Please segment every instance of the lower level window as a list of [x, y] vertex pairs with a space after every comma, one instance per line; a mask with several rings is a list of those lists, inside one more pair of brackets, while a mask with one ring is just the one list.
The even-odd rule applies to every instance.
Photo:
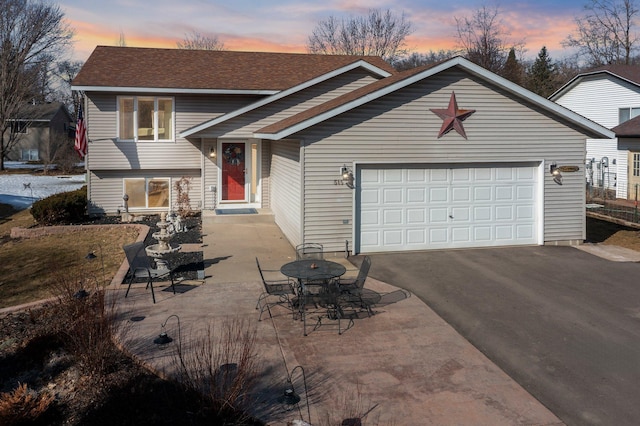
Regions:
[[170, 197], [170, 182], [169, 178], [134, 178], [130, 179], [124, 179], [124, 192], [128, 197], [128, 204], [129, 208], [168, 208]]
[[22, 149], [21, 152], [21, 160], [24, 161], [37, 161], [39, 158], [37, 149]]

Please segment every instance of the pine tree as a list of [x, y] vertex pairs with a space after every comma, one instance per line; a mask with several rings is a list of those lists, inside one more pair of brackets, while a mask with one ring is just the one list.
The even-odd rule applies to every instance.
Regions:
[[556, 67], [549, 56], [547, 50], [546, 46], [543, 46], [536, 59], [531, 67], [528, 75], [527, 88], [537, 94], [546, 98], [554, 92], [556, 84]]
[[523, 84], [522, 83], [523, 77], [523, 67], [518, 61], [516, 57], [515, 48], [512, 47], [509, 52], [505, 64], [501, 73], [502, 77], [503, 77], [519, 85]]

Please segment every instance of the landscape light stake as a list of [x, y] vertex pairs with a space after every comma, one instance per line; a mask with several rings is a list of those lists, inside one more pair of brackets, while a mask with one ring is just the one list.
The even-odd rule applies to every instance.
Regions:
[[292, 380], [293, 373], [298, 369], [300, 369], [303, 378], [308, 418], [309, 425], [311, 424], [310, 413], [310, 408], [308, 396], [308, 391], [305, 372], [303, 366], [299, 365], [290, 370], [292, 372], [287, 374], [287, 380], [283, 395], [278, 398], [278, 402], [282, 404], [287, 412], [297, 406], [300, 413], [301, 420], [303, 420], [299, 405], [298, 405], [301, 399], [299, 395], [295, 391]]

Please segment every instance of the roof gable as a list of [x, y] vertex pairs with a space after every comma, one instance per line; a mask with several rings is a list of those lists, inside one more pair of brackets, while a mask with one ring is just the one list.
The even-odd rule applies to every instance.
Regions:
[[215, 118], [193, 127], [182, 132], [179, 136], [185, 138], [193, 135], [198, 132], [227, 121], [246, 113], [257, 109], [325, 81], [358, 68], [362, 68], [373, 73], [381, 78], [390, 76], [390, 74], [361, 60], [340, 68], [288, 89], [279, 92], [244, 107]]
[[640, 66], [624, 65], [606, 65], [587, 72], [578, 74], [555, 92], [548, 97], [550, 99], [555, 101], [582, 81], [587, 78], [612, 78], [622, 80], [629, 83], [640, 91]]
[[284, 138], [330, 118], [331, 118], [419, 81], [454, 67], [459, 67], [472, 74], [511, 93], [517, 97], [524, 99], [586, 130], [591, 135], [607, 138], [615, 137], [613, 132], [559, 105], [529, 91], [461, 57], [456, 57], [438, 64], [422, 67], [399, 73], [373, 83], [349, 93], [263, 128], [256, 132], [255, 137], [259, 138], [276, 140]]
[[163, 89], [178, 92], [188, 90], [215, 93], [255, 93], [272, 94], [298, 85], [350, 64], [363, 61], [388, 74], [396, 73], [390, 64], [375, 56], [324, 55], [257, 52], [215, 51], [176, 49], [164, 49], [97, 46], [73, 81], [74, 90], [102, 90], [123, 91], [139, 89]]

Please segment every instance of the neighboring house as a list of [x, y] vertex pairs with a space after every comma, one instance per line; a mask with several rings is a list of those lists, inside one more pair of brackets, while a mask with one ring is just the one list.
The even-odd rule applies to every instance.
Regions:
[[[614, 133], [589, 120], [458, 57], [439, 64], [398, 73], [379, 58], [371, 57], [107, 47], [97, 47], [73, 82], [73, 89], [84, 91], [89, 144], [87, 163], [90, 213], [115, 213], [123, 208], [123, 195], [127, 194], [130, 213], [174, 210], [177, 196], [174, 185], [181, 177], [191, 177], [191, 206], [205, 210], [255, 207], [270, 209], [283, 232], [293, 245], [303, 242], [321, 242], [327, 251], [375, 252], [460, 247], [580, 243], [585, 237], [584, 151], [586, 138], [609, 138]], [[550, 166], [581, 166], [577, 172], [564, 172], [561, 179], [550, 174]]]
[[[631, 119], [640, 115], [640, 66], [608, 65], [586, 73], [579, 74], [552, 95], [549, 99], [609, 129], [613, 129]], [[629, 138], [626, 134], [618, 138], [608, 139], [587, 139], [585, 165], [587, 169], [587, 182], [595, 186], [615, 189], [617, 198], [628, 199], [635, 199], [640, 171], [640, 139]]]
[[[54, 156], [61, 143], [73, 144], [73, 136], [74, 122], [65, 105], [59, 102], [52, 102], [44, 104], [29, 105], [20, 116], [12, 120], [12, 125], [18, 139], [6, 158], [11, 161], [29, 161], [48, 160]], [[65, 137], [64, 143], [60, 138]]]

